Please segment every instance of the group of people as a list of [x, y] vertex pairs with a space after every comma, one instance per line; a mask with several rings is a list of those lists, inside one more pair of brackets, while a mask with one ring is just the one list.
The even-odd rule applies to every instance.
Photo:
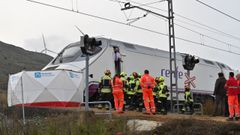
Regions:
[[[126, 73], [122, 72], [120, 74], [116, 73], [112, 79], [110, 70], [106, 70], [101, 80], [99, 87], [99, 94], [100, 92], [99, 100], [106, 101], [110, 101], [115, 108], [118, 113], [123, 113], [124, 109], [132, 110], [136, 109], [141, 112], [145, 106], [146, 114], [156, 114], [156, 112], [160, 112], [162, 114], [167, 114], [168, 106], [167, 99], [169, 95], [169, 91], [166, 84], [164, 82], [164, 77], [162, 76], [154, 78], [150, 75], [148, 70], [144, 70], [144, 75], [139, 74], [141, 73], [133, 72], [128, 78]], [[213, 116], [219, 115], [223, 115], [228, 116], [228, 120], [238, 120], [240, 115], [240, 97], [239, 99], [240, 91], [240, 74], [236, 75], [236, 80], [233, 72], [229, 72], [229, 80], [226, 80], [223, 73], [218, 73], [219, 78], [216, 80], [215, 87], [213, 95], [215, 95], [215, 108]], [[192, 98], [189, 85], [185, 85], [185, 103], [183, 108], [181, 108], [181, 112], [190, 111], [192, 115], [194, 111], [193, 106], [193, 98]], [[108, 110], [108, 105], [104, 107]], [[102, 108], [102, 106], [100, 105], [97, 107]]]
[[[235, 117], [235, 120], [238, 120], [240, 115], [240, 105], [239, 101], [240, 89], [240, 74], [236, 75], [236, 79], [233, 72], [230, 72], [229, 74], [229, 78], [230, 79], [226, 80], [223, 73], [218, 73], [219, 78], [216, 80], [214, 93], [213, 93], [215, 96], [215, 110], [213, 116], [219, 115], [223, 115], [228, 116], [228, 120], [232, 121]], [[217, 113], [219, 112], [220, 114]], [[219, 110], [220, 108], [220, 112]]]
[[[117, 112], [123, 113], [124, 109], [141, 111], [145, 106], [146, 114], [154, 114], [159, 111], [162, 114], [167, 114], [168, 106], [167, 99], [169, 95], [169, 91], [166, 84], [164, 82], [164, 77], [162, 76], [154, 78], [149, 75], [149, 71], [147, 70], [144, 71], [144, 75], [139, 74], [141, 73], [133, 72], [128, 78], [126, 73], [122, 72], [120, 74], [116, 74], [112, 79], [110, 70], [106, 70], [103, 77], [101, 79], [99, 87], [100, 99], [98, 100], [108, 101], [112, 102], [112, 95], [114, 98], [114, 105]], [[192, 104], [193, 100], [192, 100], [189, 87], [186, 87], [185, 96], [186, 102], [186, 106], [181, 110], [184, 111], [187, 106], [191, 106], [190, 107], [192, 111]], [[102, 104], [97, 107], [102, 108]], [[108, 105], [104, 107], [108, 109]]]
[[108, 70], [106, 70], [103, 77], [101, 78], [100, 89], [100, 94], [101, 100], [110, 101], [111, 101], [111, 94], [113, 95], [114, 99], [114, 105], [117, 112], [122, 113], [124, 108], [124, 102], [125, 104], [125, 108], [127, 105], [128, 109], [138, 109], [142, 108], [143, 104], [144, 104], [146, 111], [147, 114], [155, 114], [156, 110], [153, 93], [153, 89], [155, 88], [156, 84], [155, 79], [149, 75], [149, 71], [147, 70], [144, 71], [144, 75], [142, 76], [134, 71], [127, 79], [127, 74], [123, 72], [120, 74], [115, 74], [112, 80], [111, 76], [111, 72]]

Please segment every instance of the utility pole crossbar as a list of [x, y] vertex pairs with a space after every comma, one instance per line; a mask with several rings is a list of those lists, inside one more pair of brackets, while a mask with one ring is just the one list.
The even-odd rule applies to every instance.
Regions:
[[126, 10], [130, 9], [137, 8], [141, 10], [145, 11], [149, 13], [151, 13], [155, 15], [160, 16], [166, 19], [168, 19], [168, 17], [158, 13], [152, 11], [138, 6], [134, 6], [128, 5], [131, 3], [126, 3], [124, 8], [120, 9], [122, 10]]

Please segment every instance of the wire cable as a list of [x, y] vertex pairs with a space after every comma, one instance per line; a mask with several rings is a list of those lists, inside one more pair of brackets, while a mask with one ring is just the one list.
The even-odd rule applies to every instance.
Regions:
[[179, 19], [177, 19], [175, 18], [176, 21], [181, 22], [185, 24], [187, 24], [194, 27], [206, 30], [213, 33], [223, 36], [227, 36], [226, 37], [234, 39], [240, 41], [240, 38], [224, 32], [209, 26], [202, 24], [193, 20], [189, 20], [189, 18], [183, 17], [186, 19], [193, 22], [194, 21], [194, 23], [198, 24], [204, 27], [201, 27], [197, 25], [184, 21], [183, 21]]
[[[199, 21], [194, 20], [184, 16], [175, 12], [174, 11], [174, 15], [178, 16], [179, 17], [187, 20], [197, 24], [205, 27], [212, 30], [218, 32], [215, 34], [219, 33], [218, 34], [222, 33], [221, 34], [233, 39], [239, 40], [240, 42], [240, 37], [235, 36], [231, 34], [229, 34], [218, 29], [207, 25], [199, 22]], [[145, 6], [147, 7], [161, 11], [167, 12], [169, 11], [165, 10], [155, 7], [151, 6]], [[143, 4], [143, 3], [136, 2], [132, 0], [126, 0], [126, 1], [134, 3], [139, 5], [139, 6]], [[121, 2], [124, 3], [126, 2]]]
[[[142, 27], [134, 25], [130, 25], [126, 24], [126, 23], [111, 19], [102, 17], [95, 15], [90, 14], [78, 11], [72, 11], [71, 9], [67, 9], [62, 7], [55, 6], [50, 4], [40, 2], [32, 0], [25, 0], [27, 1], [38, 4], [54, 8], [63, 10], [76, 13], [91, 17], [107, 21], [123, 25], [125, 25], [135, 28], [150, 32], [161, 35], [165, 36], [169, 36], [169, 35], [164, 33], [152, 30]], [[187, 39], [180, 37], [174, 37], [177, 39], [187, 42], [194, 44], [200, 45], [210, 48], [226, 52], [238, 55], [240, 55], [240, 53], [233, 52], [229, 50], [230, 51], [223, 49], [219, 48], [211, 46], [212, 45], [204, 44], [204, 45], [198, 42]]]
[[167, 0], [160, 0], [152, 2], [151, 2], [140, 5], [138, 6], [147, 6], [158, 3], [166, 1]]
[[138, 4], [138, 6], [142, 6], [140, 5], [147, 7], [158, 10], [166, 12], [169, 12], [166, 10], [155, 7], [147, 5], [145, 5], [142, 3], [136, 2], [132, 0], [127, 0], [125, 1], [131, 2], [135, 4]]
[[175, 23], [176, 26], [177, 24], [177, 26], [190, 31], [201, 35], [208, 38], [216, 41], [227, 45], [228, 46], [240, 49], [240, 47], [239, 46], [233, 45], [231, 44], [220, 40], [207, 35], [200, 33], [189, 28], [183, 26]]
[[240, 20], [226, 13], [224, 13], [224, 12], [209, 5], [199, 0], [195, 0], [198, 2], [216, 11], [234, 20], [238, 22], [240, 22]]
[[[218, 42], [221, 43], [225, 44], [225, 45], [239, 49], [240, 49], [240, 47], [235, 45], [233, 45], [224, 41], [217, 39], [207, 35], [194, 30], [181, 25], [175, 22], [174, 24], [179, 27], [185, 29], [194, 33], [200, 34], [202, 37], [202, 38], [205, 37]], [[154, 15], [155, 16], [163, 20], [167, 21], [167, 19]]]

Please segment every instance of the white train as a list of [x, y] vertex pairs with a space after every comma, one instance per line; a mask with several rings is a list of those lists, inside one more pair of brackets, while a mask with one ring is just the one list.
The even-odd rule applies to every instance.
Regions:
[[[155, 77], [160, 76], [164, 76], [166, 84], [169, 86], [170, 79], [169, 60], [169, 52], [161, 50], [128, 43], [104, 38], [97, 38], [102, 41], [102, 45], [98, 47], [96, 53], [90, 56], [90, 61], [89, 72], [94, 76], [88, 81], [92, 82], [99, 82], [101, 77], [106, 69], [109, 69], [112, 73], [113, 76], [115, 72], [114, 58], [113, 60], [114, 49], [112, 48], [118, 47], [122, 56], [121, 71], [125, 72], [129, 75], [133, 72], [142, 73], [145, 69], [149, 70], [151, 75]], [[218, 62], [199, 58], [200, 62], [196, 64], [194, 69], [191, 73], [190, 78], [195, 77], [194, 83], [196, 88], [192, 87], [192, 91], [194, 95], [195, 99], [200, 97], [200, 99], [211, 96], [213, 94], [214, 86], [215, 82], [218, 77], [218, 72], [223, 72], [227, 78], [229, 72], [233, 71], [230, 67], [225, 64]], [[80, 46], [84, 46], [80, 42], [76, 42], [68, 45], [46, 66], [42, 70], [67, 70], [85, 73], [85, 55], [81, 52]], [[186, 74], [187, 71], [183, 69], [183, 59], [186, 54], [176, 53], [177, 70], [176, 71], [175, 77], [178, 77], [178, 91], [183, 93], [184, 89], [184, 83], [187, 79]], [[90, 87], [91, 96], [95, 91], [97, 86], [93, 83]], [[81, 85], [82, 83], [81, 89], [84, 90], [85, 79], [82, 79]], [[183, 96], [180, 94], [178, 99], [183, 100]]]

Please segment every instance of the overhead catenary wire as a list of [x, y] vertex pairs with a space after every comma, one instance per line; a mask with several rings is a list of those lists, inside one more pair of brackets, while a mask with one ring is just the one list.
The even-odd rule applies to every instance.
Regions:
[[197, 24], [205, 27], [211, 30], [218, 32], [220, 35], [220, 33], [227, 36], [240, 41], [240, 37], [237, 37], [231, 34], [229, 34], [220, 30], [217, 29], [209, 26], [205, 24], [199, 22], [189, 18], [181, 15], [177, 13], [174, 14], [177, 16], [183, 18], [189, 21], [193, 22]]
[[[124, 10], [123, 12], [125, 17], [128, 21], [129, 18], [126, 14]], [[117, 1], [119, 4], [120, 8], [124, 8], [121, 6], [121, 2], [117, 0], [114, 1]]]
[[177, 24], [177, 26], [190, 31], [201, 35], [208, 38], [221, 43], [225, 44], [225, 45], [240, 49], [240, 47], [235, 45], [233, 45], [224, 41], [217, 39], [207, 35], [201, 33], [191, 29], [183, 26], [175, 23], [176, 26]]
[[76, 0], [76, 9], [78, 12], [78, 0]]
[[[125, 12], [125, 10], [123, 10], [124, 16], [125, 16], [127, 21], [132, 21], [128, 23], [130, 24], [140, 19], [141, 18], [146, 17], [148, 13], [144, 14], [142, 17], [130, 18], [131, 14], [132, 16], [132, 11], [134, 10], [131, 10], [129, 15], [128, 18]], [[141, 6], [145, 6], [157, 3], [159, 3], [167, 0], [159, 0], [157, 1], [150, 2], [140, 5]], [[118, 2], [122, 10], [123, 6], [122, 8], [121, 3], [126, 4], [126, 2], [124, 2], [117, 0], [111, 0], [109, 1]]]
[[219, 48], [206, 44], [204, 44], [194, 41], [179, 37], [174, 37], [177, 39], [187, 42], [198, 45], [200, 45], [210, 48], [221, 51], [231, 53], [236, 55], [240, 55], [240, 53], [232, 52], [231, 50], [227, 50]]
[[160, 0], [151, 2], [149, 2], [138, 6], [146, 6], [158, 3], [166, 1], [167, 0]]
[[125, 1], [131, 2], [135, 4], [138, 4], [138, 6], [143, 6], [147, 7], [158, 10], [166, 12], [169, 12], [167, 10], [161, 9], [153, 6], [147, 5], [146, 5], [143, 3], [136, 2], [132, 0], [127, 0]]
[[143, 30], [151, 32], [162, 35], [167, 36], [169, 35], [164, 33], [163, 33], [152, 30], [145, 28], [134, 25], [129, 25], [124, 22], [119, 21], [103, 17], [95, 15], [90, 14], [88, 13], [77, 11], [73, 11], [69, 9], [53, 5], [49, 4], [36, 1], [32, 0], [25, 0], [27, 1], [38, 4], [54, 8], [63, 10], [76, 13], [91, 17], [107, 21], [119, 24], [128, 26]]
[[149, 14], [147, 13], [142, 16], [135, 18], [128, 19], [127, 21], [129, 21], [127, 24], [129, 25], [141, 19], [142, 18], [146, 17], [148, 15]]
[[[229, 34], [218, 29], [207, 25], [199, 22], [199, 21], [194, 20], [184, 16], [178, 13], [174, 12], [174, 16], [175, 14], [176, 16], [187, 20], [202, 26], [207, 28], [210, 29], [209, 31], [213, 30], [212, 32], [214, 33], [217, 34], [221, 34], [233, 39], [240, 41], [240, 37], [235, 36], [231, 34]], [[168, 12], [167, 10], [162, 9], [152, 6], [145, 5], [147, 6], [145, 7], [147, 7], [161, 11]], [[136, 2], [132, 0], [124, 0], [130, 2], [131, 2], [135, 4], [138, 4], [140, 6], [145, 4], [137, 2]], [[178, 21], [178, 19], [174, 19], [177, 21]], [[217, 32], [214, 32], [213, 32], [214, 30], [215, 31]], [[124, 3], [126, 2], [121, 2]]]
[[[230, 43], [228, 43], [224, 41], [217, 39], [207, 35], [194, 30], [181, 25], [175, 22], [175, 25], [181, 28], [185, 29], [194, 33], [200, 34], [202, 37], [202, 38], [205, 37], [218, 42], [226, 45], [227, 46], [233, 47], [239, 49], [240, 49], [240, 46], [233, 45]], [[158, 16], [154, 15], [155, 16], [161, 19], [166, 21], [167, 20]]]
[[[70, 9], [65, 8], [49, 4], [36, 1], [32, 0], [25, 0], [27, 1], [38, 4], [54, 8], [63, 10], [76, 13], [79, 14], [80, 14], [91, 17], [103, 20], [115, 23], [128, 26], [139, 29], [150, 32], [161, 35], [165, 36], [169, 36], [170, 35], [160, 32], [156, 31], [142, 27], [134, 25], [130, 25], [126, 24], [126, 23], [111, 19], [99, 16], [86, 13], [78, 11], [73, 11]], [[240, 53], [229, 51], [231, 50], [227, 50], [211, 46], [212, 45], [204, 44], [203, 46], [214, 49], [230, 53], [238, 55], [240, 55]], [[202, 45], [201, 43], [187, 39], [180, 37], [175, 37], [176, 39], [191, 43], [193, 44]]]
[[72, 11], [73, 9], [73, 0], [71, 0], [71, 1]]
[[[144, 14], [143, 16], [134, 18], [130, 18], [131, 15], [133, 10], [132, 9], [130, 13], [128, 17], [126, 13], [125, 14], [125, 9], [123, 12], [125, 17], [128, 22], [129, 20], [128, 24], [131, 24], [137, 21], [142, 18], [147, 16], [148, 13]], [[121, 9], [123, 8], [121, 4], [121, 3], [125, 3], [118, 0], [109, 0], [111, 1], [118, 2]], [[161, 0], [161, 1], [162, 1], [163, 0]], [[158, 2], [159, 2], [159, 1], [158, 0]], [[153, 2], [152, 1], [152, 3], [153, 3]], [[156, 2], [155, 1], [155, 3], [156, 3]]]
[[207, 4], [199, 0], [195, 0], [198, 2], [210, 8], [211, 9], [212, 9], [230, 18], [238, 22], [240, 22], [240, 20], [226, 13], [225, 13], [222, 11]]

